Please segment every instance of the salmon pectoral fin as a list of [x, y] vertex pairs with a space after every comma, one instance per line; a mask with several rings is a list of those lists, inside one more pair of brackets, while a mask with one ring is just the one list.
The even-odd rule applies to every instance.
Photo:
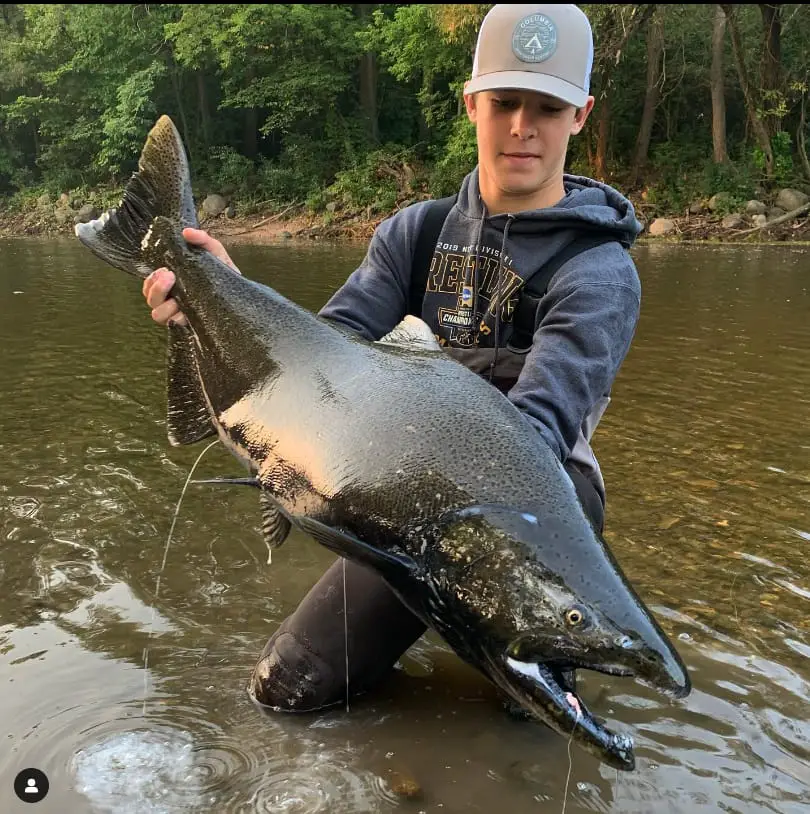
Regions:
[[415, 562], [407, 556], [384, 551], [363, 541], [351, 534], [308, 517], [295, 517], [295, 523], [300, 529], [336, 554], [370, 567], [384, 576], [401, 577], [408, 574], [415, 576], [418, 570]]

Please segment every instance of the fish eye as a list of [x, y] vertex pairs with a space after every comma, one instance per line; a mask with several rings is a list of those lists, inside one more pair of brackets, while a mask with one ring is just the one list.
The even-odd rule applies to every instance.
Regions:
[[565, 618], [569, 626], [574, 627], [579, 627], [585, 622], [585, 614], [583, 609], [579, 606], [575, 605], [570, 608], [566, 611]]

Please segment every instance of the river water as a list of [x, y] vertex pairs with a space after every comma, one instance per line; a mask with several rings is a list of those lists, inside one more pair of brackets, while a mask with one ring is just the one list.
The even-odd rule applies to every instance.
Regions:
[[[104, 812], [407, 812], [787, 812], [810, 811], [810, 333], [810, 267], [807, 247], [639, 246], [633, 251], [643, 283], [643, 317], [594, 443], [609, 485], [606, 539], [636, 588], [677, 644], [694, 680], [690, 697], [672, 701], [630, 679], [580, 673], [581, 693], [589, 708], [636, 741], [637, 771], [618, 774], [544, 728], [505, 717], [490, 687], [432, 634], [418, 641], [380, 691], [345, 708], [304, 716], [267, 715], [251, 704], [244, 687], [264, 642], [334, 558], [327, 550], [295, 531], [268, 566], [255, 491], [191, 486], [180, 508], [156, 598], [157, 579], [181, 488], [203, 445], [173, 449], [165, 437], [165, 334], [149, 320], [137, 281], [96, 261], [74, 241], [28, 239], [0, 243], [0, 812], [30, 811], [13, 794], [14, 776], [28, 766], [45, 771], [51, 789], [36, 811], [69, 814]], [[232, 244], [231, 253], [243, 272], [315, 311], [362, 258], [362, 246]], [[194, 476], [236, 475], [240, 467], [218, 446], [204, 456]]]

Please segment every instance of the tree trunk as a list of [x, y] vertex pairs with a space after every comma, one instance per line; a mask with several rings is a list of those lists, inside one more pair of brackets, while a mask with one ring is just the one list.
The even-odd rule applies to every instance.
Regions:
[[725, 13], [721, 7], [717, 6], [715, 15], [712, 42], [711, 87], [712, 111], [712, 132], [715, 163], [724, 163], [728, 161], [726, 128], [726, 115], [724, 77], [724, 48], [726, 21]]
[[200, 117], [201, 129], [206, 155], [210, 146], [210, 120], [208, 108], [205, 75], [202, 69], [196, 70], [198, 102]]
[[426, 118], [424, 114], [424, 100], [430, 99], [433, 91], [433, 72], [426, 69], [423, 73], [422, 92], [421, 90], [422, 102], [420, 105], [418, 125], [418, 139], [420, 143], [427, 144], [430, 140], [430, 129]]
[[[252, 160], [256, 158], [258, 151], [258, 117], [256, 107], [250, 107], [245, 110], [243, 146], [244, 155]], [[255, 79], [255, 66], [249, 54], [246, 69], [246, 85], [250, 86]]]
[[656, 110], [660, 99], [661, 64], [664, 46], [664, 10], [659, 8], [653, 13], [648, 26], [647, 53], [647, 85], [643, 111], [636, 144], [636, 151], [631, 176], [633, 185], [637, 184], [646, 166]]
[[184, 140], [187, 145], [191, 144], [188, 125], [180, 82], [179, 69], [172, 56], [169, 69], [172, 85], [174, 91], [179, 117], [180, 117]]
[[[372, 52], [366, 52], [361, 57], [359, 72], [359, 90], [360, 102], [367, 124], [369, 138], [375, 146], [379, 141], [378, 106], [377, 101], [378, 67], [376, 55]], [[357, 8], [360, 19], [365, 23], [368, 19], [377, 4], [359, 4]]]
[[766, 176], [772, 179], [774, 168], [774, 157], [769, 133], [758, 112], [760, 105], [759, 95], [749, 79], [744, 59], [743, 46], [739, 29], [734, 16], [734, 5], [726, 4], [721, 6], [726, 15], [736, 66], [741, 88], [745, 99], [748, 115], [757, 143], [764, 155]]
[[805, 177], [810, 182], [810, 160], [808, 160], [806, 145], [806, 94], [802, 94], [801, 100], [800, 119], [796, 137], [797, 147]]
[[781, 117], [777, 112], [783, 97], [782, 89], [781, 50], [781, 4], [759, 4], [763, 24], [762, 43], [761, 81], [763, 94], [764, 112], [764, 123], [768, 133], [771, 137], [781, 129]]
[[368, 134], [373, 144], [377, 144], [379, 140], [379, 132], [377, 102], [377, 88], [378, 68], [375, 53], [364, 53], [361, 59], [360, 72], [360, 101], [368, 126]]
[[600, 100], [599, 110], [597, 118], [597, 144], [594, 169], [597, 180], [607, 181], [607, 164], [610, 124], [610, 96], [608, 94]]
[[[607, 158], [610, 127], [610, 107], [611, 79], [613, 71], [619, 63], [629, 40], [636, 31], [645, 25], [655, 9], [655, 4], [642, 4], [637, 6], [615, 7], [616, 13], [611, 12], [605, 23], [600, 44], [594, 56], [592, 81], [594, 85], [598, 84], [601, 90], [596, 97], [596, 109], [592, 115], [596, 116], [597, 144], [593, 165], [596, 178], [607, 178]], [[620, 10], [629, 7], [630, 12], [627, 16]]]

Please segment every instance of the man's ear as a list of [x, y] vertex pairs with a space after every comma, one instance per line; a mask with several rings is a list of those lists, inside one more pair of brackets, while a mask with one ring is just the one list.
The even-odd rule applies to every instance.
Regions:
[[586, 121], [594, 106], [595, 100], [594, 96], [589, 96], [584, 106], [580, 108], [576, 111], [575, 117], [571, 132], [574, 135], [578, 134], [584, 126]]
[[476, 99], [475, 94], [466, 94], [466, 84], [465, 82], [465, 89], [464, 100], [467, 113], [469, 119], [472, 123], [476, 123]]

